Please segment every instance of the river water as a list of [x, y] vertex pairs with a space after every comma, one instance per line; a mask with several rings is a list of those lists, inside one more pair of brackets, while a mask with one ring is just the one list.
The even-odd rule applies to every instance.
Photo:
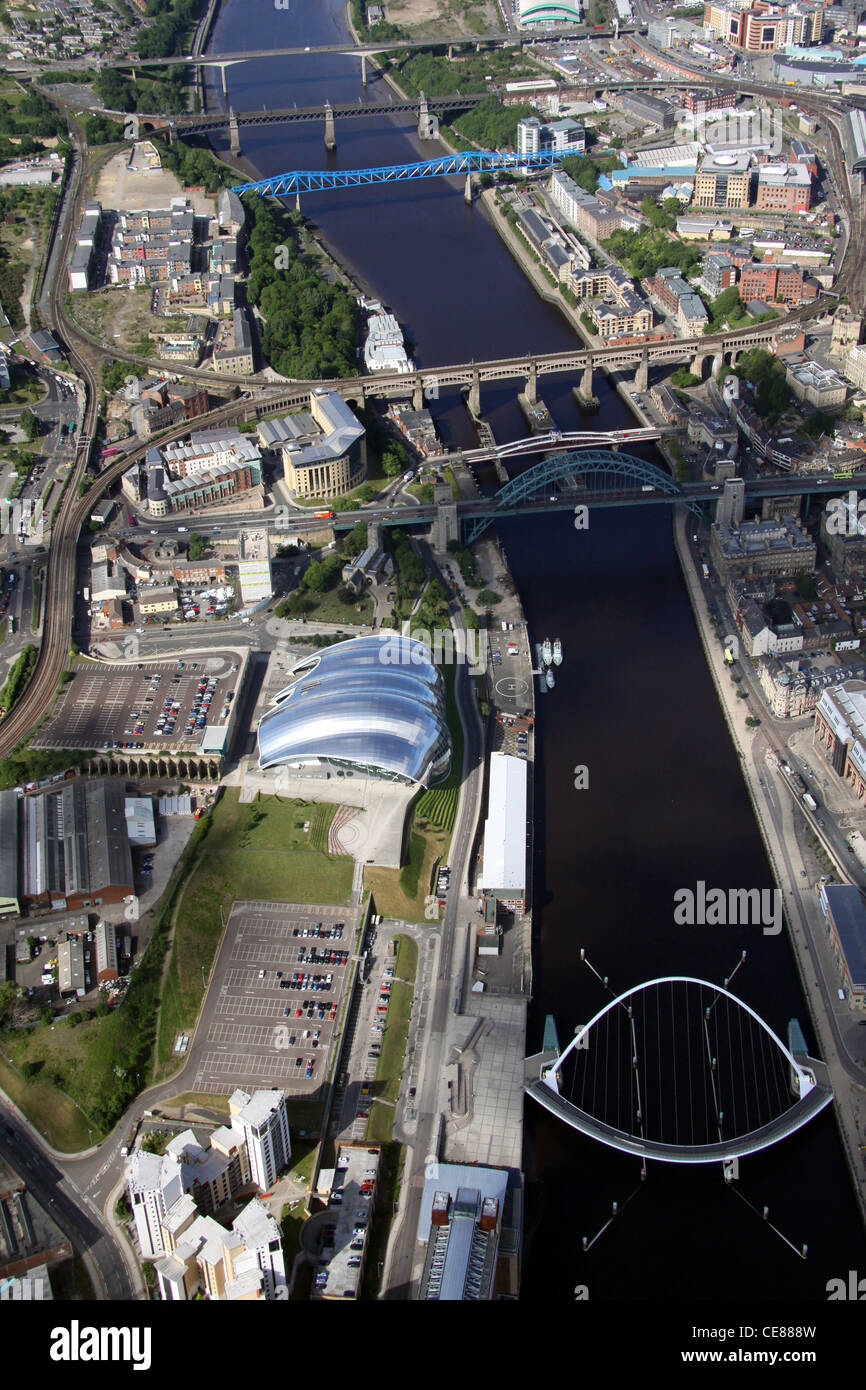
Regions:
[[[772, 887], [770, 871], [698, 638], [675, 552], [667, 507], [593, 511], [589, 531], [577, 533], [566, 515], [503, 524], [499, 532], [534, 635], [560, 636], [567, 654], [554, 691], [540, 700], [536, 810], [534, 997], [528, 1049], [539, 1047], [545, 1014], [554, 1014], [563, 1040], [607, 1001], [601, 987], [579, 959], [580, 948], [618, 992], [661, 974], [691, 974], [720, 983], [748, 950], [734, 988], [783, 1037], [790, 1017], [798, 1016], [811, 1042], [807, 1012], [785, 936], [764, 936], [759, 928], [681, 927], [673, 921], [673, 893], [681, 886]], [[783, 1144], [741, 1163], [739, 1180], [727, 1187], [717, 1169], [653, 1166], [641, 1185], [637, 1162], [581, 1138], [533, 1106], [526, 1114], [528, 1206], [522, 1300], [570, 1300], [576, 1285], [588, 1286], [591, 1299], [824, 1299], [827, 1280], [866, 1266], [863, 1235], [831, 1109]], [[573, 332], [558, 311], [540, 301], [479, 209], [464, 207], [461, 181], [455, 178], [304, 195], [301, 206], [340, 261], [398, 316], [420, 365], [557, 350], [573, 343]], [[383, 114], [337, 125], [338, 152], [327, 155], [318, 125], [244, 128], [243, 155], [263, 176], [295, 169], [367, 167], [413, 161], [431, 150], [417, 141], [413, 122]], [[234, 110], [356, 101], [362, 94], [359, 61], [341, 54], [253, 61], [227, 70]], [[226, 0], [210, 44], [214, 51], [342, 42], [345, 32], [340, 0], [292, 0], [288, 11], [261, 0]], [[527, 433], [514, 399], [518, 382], [483, 389], [481, 406], [501, 441]], [[458, 396], [431, 403], [442, 435], [448, 443], [476, 442]], [[542, 392], [560, 428], [577, 428], [582, 420], [566, 379], [542, 378]], [[623, 403], [597, 374], [601, 411], [591, 419], [607, 428], [633, 423]], [[770, 1220], [810, 1256], [801, 1261], [746, 1204], [770, 1207]], [[634, 1199], [586, 1255], [581, 1246], [631, 1194]], [[388, 87], [372, 82], [364, 100], [387, 103]], [[588, 767], [589, 789], [575, 791], [573, 768]]]

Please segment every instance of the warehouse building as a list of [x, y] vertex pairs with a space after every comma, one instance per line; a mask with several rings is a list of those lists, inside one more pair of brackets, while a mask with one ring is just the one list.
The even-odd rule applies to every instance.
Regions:
[[819, 897], [826, 919], [828, 935], [833, 948], [844, 992], [851, 1005], [861, 1011], [866, 1007], [866, 910], [859, 890], [851, 885], [825, 884], [821, 889]]
[[74, 910], [121, 901], [133, 892], [133, 871], [126, 829], [123, 782], [117, 779], [95, 780], [76, 779], [44, 793], [19, 798], [14, 791], [0, 792], [0, 820], [4, 833], [0, 870], [5, 878], [0, 883], [0, 900], [17, 898], [23, 908], [35, 906]]
[[523, 759], [500, 753], [492, 753], [490, 761], [488, 811], [484, 832], [481, 870], [477, 882], [478, 891], [490, 894], [505, 906], [522, 911], [525, 905], [527, 888], [527, 762]]

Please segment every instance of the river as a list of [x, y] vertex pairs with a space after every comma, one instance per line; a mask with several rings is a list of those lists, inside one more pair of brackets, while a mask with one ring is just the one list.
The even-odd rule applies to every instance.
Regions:
[[[579, 961], [580, 947], [618, 991], [662, 974], [695, 974], [720, 983], [748, 949], [736, 990], [783, 1037], [789, 1017], [798, 1016], [811, 1043], [809, 1019], [786, 938], [764, 936], [758, 928], [680, 927], [673, 921], [673, 893], [700, 880], [723, 887], [771, 887], [770, 871], [705, 660], [675, 554], [667, 507], [593, 511], [589, 531], [577, 533], [563, 515], [503, 524], [500, 533], [534, 636], [560, 636], [567, 654], [554, 692], [540, 701], [536, 814], [534, 997], [529, 1048], [539, 1046], [545, 1014], [554, 1013], [563, 1040], [605, 1002], [601, 987]], [[596, 1299], [824, 1299], [827, 1280], [866, 1266], [862, 1231], [831, 1109], [776, 1148], [742, 1162], [737, 1183], [726, 1186], [719, 1171], [654, 1165], [642, 1187], [636, 1161], [589, 1143], [533, 1107], [526, 1116], [529, 1193], [522, 1299], [568, 1301], [579, 1284]], [[556, 309], [540, 301], [479, 209], [465, 208], [456, 178], [304, 195], [301, 206], [339, 260], [398, 316], [420, 365], [557, 350], [573, 343], [573, 332]], [[383, 113], [375, 118], [337, 123], [337, 153], [325, 153], [322, 129], [312, 125], [241, 129], [244, 156], [263, 176], [296, 169], [363, 167], [408, 162], [426, 153], [409, 121]], [[362, 93], [358, 60], [338, 54], [243, 63], [228, 70], [229, 99], [235, 110], [356, 101]], [[287, 11], [260, 0], [227, 0], [210, 41], [214, 51], [331, 43], [346, 37], [339, 0], [293, 0]], [[527, 433], [514, 399], [518, 382], [482, 390], [482, 407], [500, 441]], [[577, 428], [582, 418], [565, 379], [542, 378], [542, 392], [560, 428]], [[432, 404], [444, 440], [475, 442], [464, 409], [453, 393]], [[601, 412], [591, 418], [606, 428], [632, 423], [625, 406], [597, 373]], [[622, 1206], [632, 1192], [634, 1199], [588, 1255], [580, 1247], [604, 1225], [614, 1200]], [[810, 1258], [801, 1261], [746, 1204], [770, 1207], [770, 1219]], [[575, 791], [573, 767], [589, 767], [589, 789]], [[371, 83], [366, 100], [389, 101], [388, 87]]]

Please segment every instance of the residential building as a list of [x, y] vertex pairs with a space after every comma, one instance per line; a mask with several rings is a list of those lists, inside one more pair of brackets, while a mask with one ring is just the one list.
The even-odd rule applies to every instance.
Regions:
[[740, 301], [747, 304], [753, 300], [798, 304], [807, 297], [803, 273], [799, 267], [778, 265], [765, 262], [748, 262], [742, 266], [738, 286]]
[[[435, 1173], [426, 1179], [422, 1195], [416, 1241], [426, 1246], [418, 1296], [421, 1301], [488, 1301], [494, 1298], [498, 1287], [507, 1292], [513, 1287], [515, 1271], [509, 1276], [509, 1260], [501, 1246], [505, 1225], [504, 1214], [508, 1198], [509, 1170], [477, 1165], [463, 1165], [444, 1163], [435, 1165]], [[516, 1251], [516, 1245], [509, 1241], [509, 1248]]]
[[549, 152], [559, 152], [571, 154], [583, 154], [585, 150], [585, 129], [581, 123], [570, 119], [566, 119], [543, 123], [536, 116], [519, 120], [517, 127], [517, 154], [535, 154]]
[[556, 170], [550, 180], [549, 189], [552, 200], [564, 217], [581, 235], [594, 242], [605, 239], [622, 226], [622, 217], [620, 213], [597, 197], [586, 192], [564, 171]]
[[251, 1096], [238, 1088], [229, 1099], [232, 1130], [242, 1134], [246, 1142], [251, 1178], [261, 1190], [266, 1191], [272, 1187], [280, 1173], [288, 1165], [291, 1154], [289, 1130], [284, 1096], [282, 1092], [274, 1090], [258, 1091]]
[[214, 345], [212, 357], [212, 366], [215, 371], [235, 375], [252, 375], [254, 368], [252, 338], [246, 311], [240, 308], [234, 308], [231, 325], [223, 324], [220, 329], [218, 338]]
[[278, 1091], [254, 1092], [251, 1096], [237, 1090], [231, 1098], [232, 1113], [229, 1123], [200, 1138], [191, 1128], [174, 1135], [162, 1156], [135, 1149], [127, 1160], [126, 1181], [142, 1258], [149, 1259], [175, 1248], [179, 1236], [200, 1212], [209, 1213], [217, 1210], [251, 1183], [267, 1192], [290, 1161], [291, 1151], [284, 1095]]
[[701, 290], [711, 300], [715, 299], [725, 290], [736, 283], [737, 271], [731, 259], [726, 253], [720, 252], [708, 254], [703, 263], [701, 277], [699, 284]]

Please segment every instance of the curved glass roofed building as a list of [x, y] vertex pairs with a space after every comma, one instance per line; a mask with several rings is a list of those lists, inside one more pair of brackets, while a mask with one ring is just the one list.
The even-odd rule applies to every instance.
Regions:
[[445, 713], [445, 692], [442, 678], [423, 644], [392, 632], [349, 639], [314, 654], [294, 667], [292, 683], [277, 695], [274, 705], [260, 720], [258, 731], [259, 765], [263, 770], [277, 766], [318, 768], [334, 776], [357, 772], [397, 782], [427, 786], [448, 774], [452, 748]]
[[519, 11], [519, 21], [521, 25], [539, 24], [556, 25], [582, 22], [582, 7], [581, 0], [520, 0]]

